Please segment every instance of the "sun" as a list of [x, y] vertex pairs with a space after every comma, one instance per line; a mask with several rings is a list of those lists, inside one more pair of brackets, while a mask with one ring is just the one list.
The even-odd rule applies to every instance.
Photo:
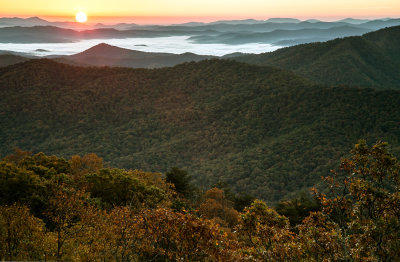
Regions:
[[78, 12], [75, 17], [76, 17], [76, 21], [82, 23], [86, 22], [87, 20], [87, 15], [83, 12]]

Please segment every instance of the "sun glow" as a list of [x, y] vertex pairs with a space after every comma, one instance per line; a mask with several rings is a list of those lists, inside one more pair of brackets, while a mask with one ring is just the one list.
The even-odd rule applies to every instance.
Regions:
[[315, 0], [285, 0], [279, 1], [249, 0], [245, 1], [235, 0], [148, 0], [144, 1], [132, 0], [60, 0], [56, 1], [52, 0], [0, 0], [0, 17], [29, 17], [33, 16], [44, 17], [54, 21], [69, 20], [75, 20], [72, 14], [83, 11], [90, 12], [90, 22], [104, 22], [103, 19], [113, 18], [113, 21], [122, 22], [128, 22], [145, 21], [142, 23], [171, 23], [197, 21], [207, 21], [243, 19], [253, 18], [263, 20], [274, 17], [287, 17], [298, 18], [302, 20], [312, 18], [326, 20], [332, 20], [346, 18], [365, 18], [370, 19], [391, 17], [395, 18], [400, 17], [400, 0], [351, 0], [329, 0], [325, 1]]
[[76, 21], [82, 23], [86, 22], [87, 20], [87, 15], [83, 12], [78, 12], [75, 17], [76, 17]]

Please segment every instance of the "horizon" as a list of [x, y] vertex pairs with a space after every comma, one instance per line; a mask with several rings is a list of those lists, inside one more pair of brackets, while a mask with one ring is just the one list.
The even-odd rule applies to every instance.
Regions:
[[383, 0], [378, 3], [371, 0], [357, 0], [350, 2], [344, 0], [328, 1], [321, 2], [316, 0], [286, 0], [272, 3], [268, 3], [262, 0], [249, 0], [245, 3], [239, 1], [217, 0], [207, 0], [200, 2], [189, 0], [151, 0], [143, 2], [124, 0], [115, 0], [112, 4], [105, 0], [71, 0], [67, 1], [31, 0], [18, 0], [18, 4], [14, 1], [0, 0], [1, 11], [0, 17], [40, 17], [49, 21], [57, 21], [61, 19], [67, 21], [74, 21], [75, 13], [82, 12], [87, 14], [89, 23], [97, 23], [102, 21], [121, 22], [127, 21], [142, 24], [167, 24], [191, 22], [211, 22], [219, 20], [240, 20], [247, 19], [266, 20], [270, 18], [295, 18], [301, 20], [316, 19], [324, 21], [334, 21], [347, 18], [362, 19], [377, 19], [391, 17], [400, 17], [400, 2], [396, 0]]
[[[388, 19], [400, 19], [400, 16], [395, 17], [391, 16], [372, 16], [350, 17], [343, 16], [319, 17], [291, 17], [287, 16], [275, 17], [249, 17], [245, 16], [225, 17], [221, 16], [211, 17], [178, 17], [162, 16], [158, 17], [150, 16], [139, 17], [125, 16], [88, 16], [88, 20], [83, 24], [90, 25], [101, 23], [107, 25], [122, 23], [133, 23], [141, 25], [148, 25], [155, 24], [166, 25], [188, 23], [192, 22], [197, 23], [209, 23], [221, 21], [238, 21], [249, 20], [266, 21], [269, 19], [297, 19], [301, 21], [313, 20], [313, 19], [325, 22], [333, 22], [345, 19], [373, 20]], [[0, 18], [21, 18], [19, 19], [37, 18], [51, 22], [75, 22], [75, 16], [50, 16], [28, 15], [19, 16], [17, 15], [0, 15]]]

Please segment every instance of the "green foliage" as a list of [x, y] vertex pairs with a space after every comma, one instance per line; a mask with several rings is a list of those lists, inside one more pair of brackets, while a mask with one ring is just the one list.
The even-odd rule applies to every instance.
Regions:
[[115, 206], [127, 205], [133, 207], [140, 207], [143, 205], [150, 207], [156, 207], [159, 203], [168, 199], [167, 192], [156, 186], [147, 184], [144, 180], [139, 177], [142, 175], [146, 175], [146, 173], [141, 171], [126, 171], [118, 169], [102, 169], [97, 173], [87, 174], [85, 177], [88, 186], [87, 190], [90, 192], [92, 197], [101, 199], [105, 206], [109, 208]]
[[[319, 182], [319, 177], [337, 165], [339, 158], [347, 154], [351, 145], [361, 137], [370, 142], [383, 139], [391, 144], [395, 153], [399, 152], [400, 125], [400, 92], [395, 90], [378, 90], [344, 87], [331, 87], [317, 86], [288, 72], [265, 67], [252, 66], [235, 62], [214, 60], [180, 65], [175, 67], [153, 70], [114, 68], [83, 68], [64, 65], [45, 60], [34, 60], [28, 62], [0, 69], [0, 155], [5, 156], [17, 147], [36, 152], [40, 151], [69, 158], [76, 154], [84, 155], [93, 152], [103, 159], [104, 165], [130, 169], [137, 169], [166, 173], [170, 167], [177, 166], [188, 172], [194, 185], [208, 187], [219, 181], [227, 183], [234, 193], [243, 192], [272, 203], [294, 197], [297, 191], [305, 190]], [[64, 164], [60, 162], [55, 173], [62, 173]]]
[[[60, 186], [76, 190], [84, 188], [91, 194], [92, 201], [103, 207], [110, 208], [116, 205], [129, 205], [133, 208], [142, 206], [153, 207], [169, 202], [172, 197], [172, 193], [168, 185], [161, 178], [161, 174], [139, 171], [140, 170], [127, 171], [119, 169], [100, 169], [94, 168], [99, 165], [97, 155], [90, 154], [80, 159], [87, 164], [83, 165], [74, 165], [71, 167], [70, 163], [75, 164], [78, 156], [74, 156], [70, 161], [54, 156], [47, 156], [42, 153], [33, 155], [19, 150], [15, 155], [7, 156], [4, 160], [0, 162], [0, 205], [9, 204], [16, 202], [23, 203], [29, 206], [33, 215], [43, 218], [43, 212], [48, 208], [50, 199], [54, 196], [55, 192]], [[77, 175], [78, 170], [82, 175]]]
[[19, 202], [29, 205], [34, 215], [41, 217], [42, 213], [47, 206], [54, 187], [61, 184], [72, 184], [72, 178], [66, 175], [69, 171], [69, 164], [65, 159], [54, 156], [47, 156], [42, 153], [31, 155], [30, 153], [16, 150], [16, 154], [7, 156], [0, 164], [0, 203], [5, 204], [11, 204], [15, 202]]
[[0, 186], [0, 197], [2, 204], [11, 204], [15, 201], [30, 202], [31, 198], [35, 191], [37, 191], [40, 186], [41, 182], [40, 176], [33, 172], [18, 167], [14, 164], [3, 161], [4, 162], [0, 162], [0, 175], [1, 179]]
[[256, 198], [248, 194], [243, 194], [238, 193], [240, 194], [236, 194], [233, 199], [233, 205], [236, 210], [240, 212], [242, 212], [246, 207], [250, 206], [250, 204], [254, 202], [255, 199]]
[[166, 182], [171, 183], [173, 184], [176, 191], [186, 197], [189, 197], [191, 194], [193, 189], [189, 182], [190, 181], [190, 177], [189, 177], [187, 172], [176, 167], [172, 167], [166, 174]]
[[400, 88], [400, 55], [399, 42], [400, 27], [396, 26], [383, 29], [357, 37], [349, 37], [341, 39], [337, 39], [322, 43], [314, 43], [306, 44], [280, 49], [274, 52], [257, 55], [247, 55], [234, 58], [235, 60], [259, 65], [266, 65], [291, 70], [297, 74], [326, 85], [349, 85], [382, 88]]
[[315, 212], [319, 210], [320, 206], [318, 202], [314, 200], [304, 192], [297, 197], [289, 200], [281, 201], [276, 205], [275, 209], [279, 214], [283, 215], [288, 218], [292, 227], [299, 225], [305, 218], [309, 216], [310, 212]]

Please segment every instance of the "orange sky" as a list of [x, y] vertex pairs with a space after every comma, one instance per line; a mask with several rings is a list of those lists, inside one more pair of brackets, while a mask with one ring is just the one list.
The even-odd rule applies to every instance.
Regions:
[[282, 0], [276, 1], [260, 0], [155, 0], [50, 0], [0, 0], [0, 16], [37, 16], [58, 19], [63, 16], [67, 20], [72, 20], [76, 12], [83, 11], [87, 13], [90, 21], [102, 19], [92, 19], [96, 17], [120, 17], [112, 21], [121, 20], [135, 22], [145, 23], [155, 21], [159, 22], [212, 21], [220, 19], [243, 19], [247, 18], [266, 19], [273, 17], [293, 17], [303, 19], [313, 18], [329, 20], [351, 17], [358, 18], [400, 17], [400, 0], [394, 0], [324, 0]]

